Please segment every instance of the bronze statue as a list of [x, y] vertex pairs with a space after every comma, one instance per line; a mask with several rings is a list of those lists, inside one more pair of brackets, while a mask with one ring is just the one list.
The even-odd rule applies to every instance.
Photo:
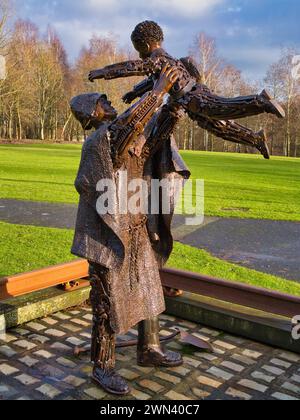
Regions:
[[102, 69], [90, 71], [89, 80], [104, 79], [108, 80], [123, 77], [148, 75], [150, 77], [136, 86], [133, 91], [126, 94], [122, 99], [128, 104], [151, 89], [165, 63], [169, 63], [177, 68], [180, 73], [179, 79], [170, 93], [172, 99], [182, 106], [192, 120], [196, 121], [199, 126], [226, 140], [257, 148], [267, 160], [270, 156], [265, 130], [256, 133], [231, 120], [237, 118], [256, 115], [266, 112], [284, 119], [285, 113], [281, 106], [264, 90], [260, 95], [255, 95], [230, 99], [216, 96], [205, 86], [199, 83], [200, 75], [192, 60], [186, 58], [179, 60], [175, 59], [165, 52], [161, 47], [164, 40], [164, 34], [159, 25], [150, 21], [146, 21], [137, 25], [132, 34], [132, 41], [135, 48], [140, 54], [141, 60], [134, 60], [108, 66]]
[[[118, 395], [125, 395], [131, 392], [126, 382], [115, 371], [115, 343], [117, 334], [125, 333], [138, 323], [138, 337], [137, 360], [140, 366], [179, 367], [183, 362], [180, 354], [166, 350], [160, 343], [158, 317], [165, 309], [165, 305], [159, 270], [167, 262], [173, 247], [171, 224], [175, 206], [176, 195], [174, 191], [170, 195], [170, 212], [166, 214], [160, 210], [158, 214], [147, 212], [121, 212], [117, 204], [120, 196], [112, 194], [114, 211], [102, 214], [98, 212], [97, 204], [100, 193], [98, 186], [99, 180], [108, 179], [116, 186], [115, 190], [129, 196], [121, 180], [122, 173], [126, 172], [129, 181], [140, 178], [149, 184], [152, 179], [173, 181], [189, 179], [190, 173], [179, 155], [173, 134], [175, 128], [185, 112], [201, 126], [226, 139], [257, 147], [265, 156], [269, 157], [264, 133], [255, 133], [229, 119], [269, 112], [283, 117], [284, 113], [281, 107], [264, 92], [260, 95], [233, 99], [220, 98], [214, 95], [204, 86], [198, 83], [197, 70], [190, 59], [175, 60], [161, 49], [162, 32], [158, 25], [152, 22], [145, 22], [137, 27], [132, 37], [142, 59], [111, 66], [90, 73], [89, 79], [124, 77], [131, 75], [148, 75], [149, 78], [124, 97], [125, 103], [141, 97], [138, 101], [119, 117], [106, 96], [98, 94], [80, 95], [71, 101], [71, 110], [85, 129], [97, 129], [84, 143], [81, 162], [75, 185], [80, 197], [75, 235], [72, 253], [88, 260], [90, 265], [91, 290], [91, 302], [93, 310], [92, 359], [94, 363], [93, 378], [105, 391]], [[170, 95], [167, 102], [162, 104], [168, 92]]]
[[[72, 253], [89, 261], [92, 290], [91, 301], [94, 315], [92, 339], [92, 359], [94, 363], [93, 378], [102, 388], [111, 393], [124, 396], [130, 392], [128, 385], [115, 371], [115, 335], [126, 332], [133, 326], [139, 323], [138, 353], [138, 364], [142, 366], [157, 366], [174, 367], [182, 364], [182, 357], [178, 353], [167, 351], [160, 345], [158, 315], [165, 311], [165, 305], [159, 270], [169, 257], [173, 244], [170, 226], [176, 200], [171, 197], [172, 204], [171, 213], [166, 215], [124, 214], [97, 214], [97, 185], [100, 179], [111, 179], [120, 190], [120, 171], [126, 170], [129, 179], [141, 178], [148, 179], [187, 179], [190, 175], [169, 137], [179, 117], [171, 111], [167, 116], [165, 107], [156, 115], [166, 93], [172, 88], [178, 77], [177, 69], [165, 67], [159, 79], [154, 85], [152, 92], [147, 94], [124, 114], [116, 118], [116, 112], [111, 106], [105, 95], [92, 94], [75, 97], [71, 103], [72, 111], [85, 129], [93, 126], [97, 129], [86, 141], [83, 148], [81, 162], [75, 185], [80, 195], [80, 199], [75, 236]], [[142, 149], [136, 148], [143, 137], [144, 145]], [[167, 137], [165, 142], [160, 141], [163, 136], [166, 131]]]

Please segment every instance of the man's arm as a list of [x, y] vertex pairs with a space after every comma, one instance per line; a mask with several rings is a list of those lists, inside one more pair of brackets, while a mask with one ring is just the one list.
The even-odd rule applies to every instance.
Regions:
[[178, 78], [178, 74], [177, 69], [166, 65], [163, 70], [159, 79], [156, 83], [152, 92], [146, 95], [132, 107], [124, 113], [114, 122], [110, 125], [109, 130], [111, 134], [113, 158], [117, 167], [120, 164], [137, 138], [143, 133], [146, 126], [157, 110], [162, 104], [165, 94], [169, 92]]

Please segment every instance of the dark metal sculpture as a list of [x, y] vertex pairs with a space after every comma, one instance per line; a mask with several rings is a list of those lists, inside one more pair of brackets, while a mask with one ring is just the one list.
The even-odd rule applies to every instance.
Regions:
[[[185, 112], [202, 127], [225, 139], [257, 147], [268, 159], [269, 155], [264, 132], [256, 133], [230, 120], [267, 111], [283, 118], [284, 110], [264, 92], [260, 95], [232, 99], [222, 98], [212, 94], [207, 88], [199, 83], [197, 70], [190, 59], [175, 60], [161, 49], [162, 32], [158, 25], [152, 22], [145, 22], [137, 27], [132, 37], [135, 46], [143, 59], [114, 65], [89, 73], [90, 81], [100, 78], [110, 79], [135, 75], [145, 75], [150, 76], [124, 97], [125, 103], [141, 97], [139, 101], [119, 117], [105, 95], [94, 94], [82, 95], [73, 99], [71, 103], [72, 111], [85, 129], [96, 128], [95, 132], [87, 139], [83, 147], [81, 163], [75, 185], [80, 196], [76, 229], [72, 252], [90, 262], [91, 300], [94, 315], [92, 338], [92, 359], [94, 363], [93, 378], [105, 391], [123, 396], [130, 392], [128, 385], [115, 371], [115, 356], [116, 334], [127, 332], [132, 327], [138, 323], [138, 342], [137, 357], [139, 365], [172, 367], [182, 365], [182, 358], [180, 354], [168, 351], [160, 344], [158, 315], [165, 311], [165, 305], [159, 270], [167, 262], [173, 247], [171, 224], [175, 206], [175, 191], [170, 196], [171, 205], [169, 214], [122, 213], [118, 209], [115, 213], [99, 214], [97, 210], [98, 193], [97, 184], [102, 178], [111, 180], [118, 191], [122, 190], [121, 173], [126, 170], [128, 181], [142, 178], [149, 184], [152, 179], [173, 181], [189, 179], [190, 173], [179, 155], [172, 133]], [[168, 101], [163, 105], [166, 92], [170, 94]]]
[[[159, 268], [166, 262], [172, 250], [172, 238], [170, 227], [172, 215], [114, 214], [99, 215], [96, 210], [97, 194], [97, 184], [102, 178], [112, 179], [118, 186], [118, 177], [121, 170], [126, 170], [129, 179], [142, 178], [189, 178], [189, 173], [169, 138], [164, 144], [159, 143], [165, 129], [169, 136], [178, 118], [171, 113], [161, 118], [162, 109], [157, 116], [154, 115], [161, 105], [164, 97], [178, 78], [177, 70], [165, 68], [151, 92], [118, 118], [111, 120], [115, 114], [105, 96], [96, 94], [82, 95], [73, 99], [71, 103], [72, 111], [85, 128], [92, 125], [97, 129], [86, 141], [83, 148], [81, 163], [76, 181], [76, 188], [80, 195], [80, 201], [74, 242], [72, 252], [90, 262], [90, 272], [92, 289], [91, 296], [94, 317], [92, 339], [92, 360], [94, 364], [93, 379], [108, 392], [122, 396], [129, 392], [128, 384], [114, 371], [115, 359], [114, 354], [116, 334], [126, 332], [139, 322], [138, 355], [138, 363], [143, 366], [178, 366], [182, 364], [182, 357], [177, 353], [166, 351], [159, 342], [158, 316], [166, 309], [159, 272]], [[144, 145], [141, 149], [136, 147], [142, 136]]]
[[256, 115], [266, 112], [275, 115], [280, 118], [284, 118], [285, 113], [281, 106], [264, 90], [260, 95], [254, 95], [230, 99], [216, 96], [205, 86], [199, 83], [200, 75], [192, 60], [188, 58], [178, 60], [173, 58], [161, 48], [164, 37], [162, 29], [155, 22], [147, 21], [138, 24], [132, 35], [132, 41], [142, 60], [129, 61], [108, 66], [102, 69], [90, 71], [89, 80], [104, 79], [109, 80], [122, 77], [137, 76], [150, 76], [146, 80], [139, 84], [122, 99], [128, 104], [151, 89], [163, 66], [168, 63], [178, 69], [180, 76], [170, 93], [173, 100], [180, 104], [191, 119], [197, 122], [199, 126], [226, 140], [257, 148], [266, 159], [270, 159], [266, 135], [263, 130], [257, 133], [231, 121], [233, 119]]

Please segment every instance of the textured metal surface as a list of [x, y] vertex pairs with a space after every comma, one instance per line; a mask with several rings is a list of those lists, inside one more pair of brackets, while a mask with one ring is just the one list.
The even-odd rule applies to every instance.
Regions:
[[180, 353], [168, 350], [161, 344], [159, 334], [160, 328], [158, 316], [154, 318], [147, 319], [139, 323], [138, 328], [138, 336], [137, 355], [138, 365], [145, 367], [177, 367], [183, 365], [183, 359]]
[[91, 359], [98, 368], [106, 370], [114, 369], [115, 365], [115, 345], [116, 337], [111, 325], [111, 304], [110, 289], [111, 287], [109, 270], [108, 270], [94, 264], [90, 266], [89, 275], [90, 273], [91, 287], [90, 300], [93, 312], [93, 325], [92, 332], [91, 355]]
[[300, 297], [292, 296], [284, 294], [274, 291], [256, 287], [236, 282], [222, 280], [202, 275], [170, 269], [165, 269], [161, 271], [162, 278], [162, 282], [165, 286], [180, 289], [189, 292], [252, 308], [262, 310], [266, 312], [285, 316], [292, 317], [300, 313]]
[[257, 133], [231, 120], [260, 114], [265, 112], [273, 114], [281, 118], [284, 117], [284, 109], [264, 91], [259, 95], [242, 96], [235, 98], [225, 98], [214, 94], [204, 85], [200, 83], [202, 77], [188, 57], [178, 60], [172, 57], [156, 44], [153, 48], [149, 48], [148, 56], [143, 60], [134, 60], [108, 66], [101, 69], [92, 71], [89, 76], [90, 80], [101, 79], [109, 80], [123, 77], [151, 75], [146, 80], [134, 87], [133, 91], [127, 93], [123, 98], [125, 103], [130, 103], [134, 100], [153, 88], [154, 82], [164, 65], [168, 63], [177, 68], [180, 76], [178, 81], [170, 92], [173, 101], [183, 108], [190, 118], [198, 123], [200, 127], [225, 140], [255, 148], [266, 158], [270, 159], [266, 136], [263, 130]]
[[190, 345], [199, 349], [208, 351], [213, 353], [214, 351], [213, 347], [206, 341], [194, 335], [192, 335], [184, 331], [182, 331], [180, 332], [181, 336], [181, 341], [182, 343]]
[[24, 295], [36, 291], [78, 280], [83, 279], [88, 276], [88, 264], [81, 260], [79, 260], [68, 264], [64, 264], [51, 267], [31, 272], [0, 279], [0, 300], [4, 300], [13, 297]]
[[[170, 220], [158, 220], [165, 215], [155, 216], [155, 224], [151, 214], [146, 214], [121, 211], [118, 204], [120, 199], [126, 197], [128, 203], [133, 194], [128, 190], [127, 182], [122, 182], [122, 174], [126, 173], [127, 181], [146, 179], [150, 183], [153, 178], [158, 179], [178, 177], [182, 179], [189, 174], [184, 165], [172, 162], [176, 153], [172, 151], [171, 135], [178, 116], [168, 118], [165, 112], [162, 117], [154, 117], [155, 113], [160, 110], [165, 95], [173, 86], [177, 78], [176, 68], [165, 67], [155, 85], [153, 90], [111, 123], [104, 124], [85, 141], [80, 166], [75, 184], [80, 197], [74, 242], [72, 249], [73, 254], [86, 259], [92, 264], [96, 264], [107, 268], [110, 274], [111, 325], [115, 333], [123, 334], [140, 321], [157, 316], [166, 310], [159, 271], [161, 262], [166, 262], [172, 249], [172, 239], [170, 231]], [[110, 194], [110, 204], [114, 203], [114, 212], [98, 213], [96, 202], [101, 194], [96, 191], [99, 180], [111, 180], [117, 192]], [[142, 134], [146, 152], [141, 149], [139, 154], [135, 152]], [[162, 138], [162, 125], [168, 139]], [[157, 237], [162, 239], [155, 244], [151, 241]], [[158, 144], [160, 148], [156, 156]], [[158, 130], [153, 132], [154, 127]], [[175, 207], [175, 202], [171, 205]]]

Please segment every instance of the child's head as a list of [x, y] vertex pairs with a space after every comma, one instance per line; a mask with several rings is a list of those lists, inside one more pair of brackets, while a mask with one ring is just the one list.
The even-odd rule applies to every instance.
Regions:
[[81, 123], [83, 129], [88, 130], [95, 128], [97, 129], [101, 124], [106, 121], [110, 121], [114, 120], [117, 116], [117, 111], [112, 107], [110, 102], [105, 94], [92, 93], [90, 94], [83, 94], [75, 97], [71, 100], [70, 104], [71, 110], [76, 119]]
[[152, 21], [145, 21], [138, 24], [131, 35], [131, 39], [135, 48], [139, 53], [141, 58], [144, 59], [150, 56], [154, 49], [160, 48], [164, 40], [164, 36], [162, 28], [156, 23]]

